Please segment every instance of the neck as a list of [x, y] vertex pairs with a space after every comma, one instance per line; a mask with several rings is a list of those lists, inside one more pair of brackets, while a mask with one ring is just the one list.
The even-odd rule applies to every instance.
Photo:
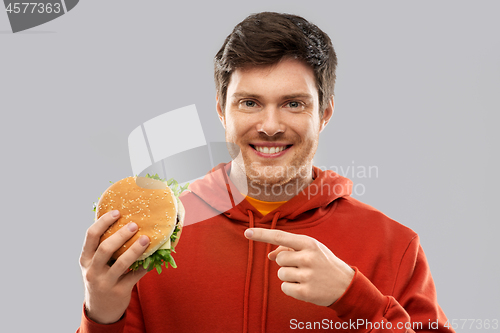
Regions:
[[300, 173], [293, 178], [281, 184], [261, 184], [247, 177], [246, 173], [234, 162], [231, 165], [230, 178], [233, 183], [241, 193], [247, 193], [247, 195], [255, 199], [268, 202], [287, 201], [295, 196], [313, 182], [312, 173], [312, 165], [308, 168], [309, 172], [305, 173]]

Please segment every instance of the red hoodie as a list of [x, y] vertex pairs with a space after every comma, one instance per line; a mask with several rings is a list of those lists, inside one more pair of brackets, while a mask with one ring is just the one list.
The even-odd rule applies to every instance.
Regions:
[[[142, 332], [285, 332], [303, 329], [314, 331], [337, 329], [353, 332], [454, 332], [444, 326], [447, 319], [437, 302], [433, 280], [417, 234], [373, 208], [350, 197], [352, 185], [351, 181], [332, 172], [314, 168], [314, 181], [309, 187], [269, 214], [263, 216], [241, 196], [227, 176], [230, 163], [189, 186], [190, 192], [180, 197], [186, 209], [185, 227], [174, 256], [179, 268], [164, 269], [160, 276], [154, 270], [142, 278], [133, 290], [132, 299], [124, 317], [113, 325], [100, 325], [90, 320], [83, 314], [79, 333]], [[270, 228], [311, 236], [325, 245], [337, 256], [355, 269], [354, 279], [342, 297], [328, 308], [297, 300], [284, 294], [277, 276], [278, 265], [268, 259], [267, 255], [275, 246], [246, 239], [243, 234], [248, 227]]]

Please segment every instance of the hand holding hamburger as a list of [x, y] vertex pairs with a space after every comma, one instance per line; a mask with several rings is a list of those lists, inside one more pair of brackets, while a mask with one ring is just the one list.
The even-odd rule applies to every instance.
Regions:
[[[122, 184], [123, 180], [112, 185], [102, 196], [96, 208], [97, 216], [96, 222], [88, 229], [80, 258], [80, 262], [85, 288], [85, 308], [87, 316], [98, 323], [107, 324], [118, 321], [124, 313], [130, 301], [133, 286], [151, 269], [158, 267], [153, 258], [148, 260], [145, 256], [154, 249], [153, 253], [167, 249], [160, 249], [167, 243], [175, 245], [178, 240], [183, 216], [183, 209], [176, 197], [185, 188], [177, 189], [176, 182], [171, 181], [173, 195], [167, 196], [170, 190], [159, 181], [151, 181], [152, 186], [164, 187], [154, 189], [142, 188], [141, 178], [137, 183], [131, 177], [125, 179], [126, 184]], [[166, 196], [158, 202], [169, 202], [168, 208], [159, 208], [165, 210], [165, 215], [170, 215], [164, 221], [167, 225], [143, 224], [157, 214], [156, 210], [158, 190]], [[143, 198], [135, 192], [143, 191], [153, 200], [148, 203], [138, 204]], [[155, 236], [165, 242], [154, 245], [153, 241]], [[172, 207], [176, 201], [178, 205], [174, 215]], [[139, 214], [150, 215], [147, 219]], [[181, 217], [177, 224], [177, 217], [180, 213]], [[161, 252], [161, 257], [165, 258], [165, 252]], [[176, 226], [179, 231], [175, 232]]]

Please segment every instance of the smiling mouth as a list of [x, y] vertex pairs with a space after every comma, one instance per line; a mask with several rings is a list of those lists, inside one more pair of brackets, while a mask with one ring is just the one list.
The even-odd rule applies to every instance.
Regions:
[[255, 146], [250, 144], [251, 147], [255, 150], [261, 153], [266, 154], [272, 154], [279, 153], [291, 147], [293, 145], [277, 146], [273, 147], [263, 146]]

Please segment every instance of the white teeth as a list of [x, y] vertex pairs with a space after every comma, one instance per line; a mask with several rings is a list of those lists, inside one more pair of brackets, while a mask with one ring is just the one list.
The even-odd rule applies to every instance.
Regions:
[[255, 149], [260, 152], [266, 154], [273, 154], [278, 153], [282, 151], [286, 148], [286, 146], [276, 147], [270, 147], [272, 148], [267, 147], [255, 146]]

